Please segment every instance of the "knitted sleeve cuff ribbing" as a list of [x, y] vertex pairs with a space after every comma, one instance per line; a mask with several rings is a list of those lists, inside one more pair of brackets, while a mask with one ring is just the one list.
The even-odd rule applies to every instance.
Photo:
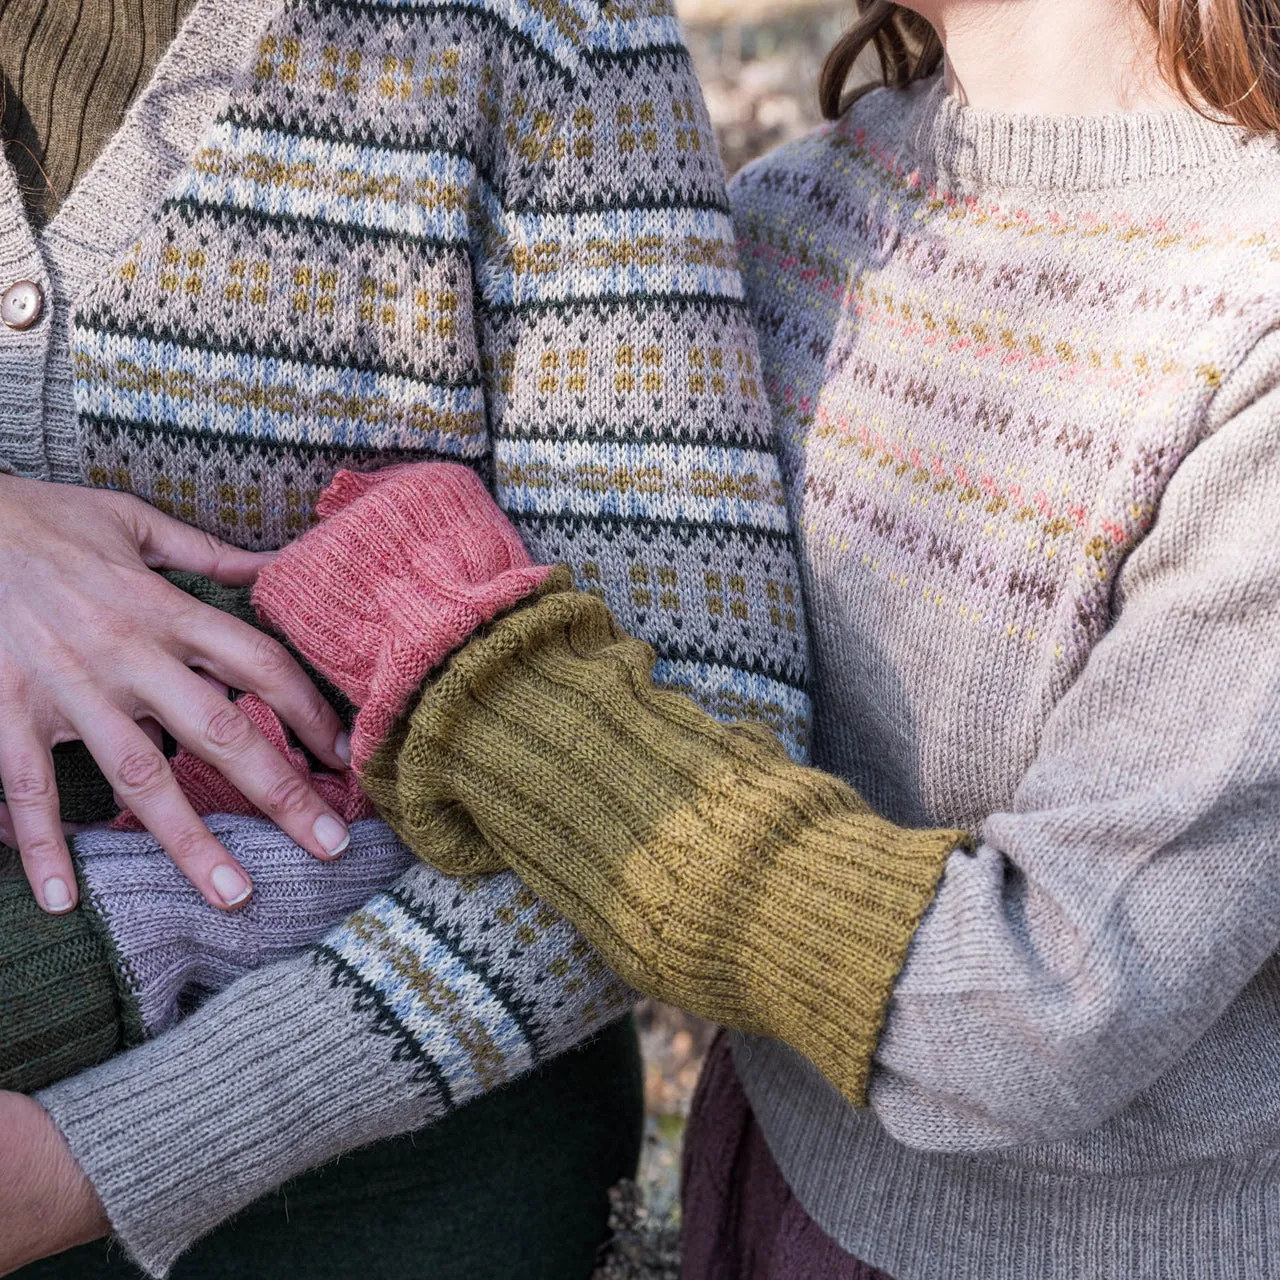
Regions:
[[104, 936], [83, 908], [55, 917], [39, 908], [26, 880], [0, 875], [0, 1088], [29, 1092], [100, 1061], [122, 1047], [125, 1031], [119, 993]]
[[853, 1102], [862, 1104], [876, 1042], [896, 977], [950, 852], [966, 839], [956, 830], [909, 831], [877, 816], [841, 779], [793, 764], [773, 735], [757, 726], [720, 724], [680, 694], [654, 688], [649, 648], [620, 632], [601, 599], [559, 591], [509, 615], [455, 657], [375, 758], [372, 796], [418, 855], [453, 873], [508, 864], [545, 900], [575, 923], [614, 969], [636, 988], [730, 1026], [780, 1038], [803, 1052]]

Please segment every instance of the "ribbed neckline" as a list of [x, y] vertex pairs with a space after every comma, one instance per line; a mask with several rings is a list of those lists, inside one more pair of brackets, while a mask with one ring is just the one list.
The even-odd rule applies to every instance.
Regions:
[[1239, 127], [1208, 119], [1189, 108], [1083, 116], [1058, 116], [997, 112], [963, 105], [947, 92], [941, 74], [910, 89], [917, 99], [910, 111], [908, 140], [920, 164], [941, 179], [952, 179], [962, 186], [1088, 190], [1178, 176], [1251, 157], [1274, 157], [1280, 152], [1274, 139], [1249, 135]]

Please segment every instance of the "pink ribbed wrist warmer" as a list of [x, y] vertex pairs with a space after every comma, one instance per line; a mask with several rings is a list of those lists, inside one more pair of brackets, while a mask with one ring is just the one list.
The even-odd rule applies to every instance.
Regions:
[[[244, 694], [235, 703], [321, 798], [348, 823], [374, 816], [374, 808], [362, 791], [353, 773], [337, 774], [312, 770], [305, 752], [290, 743], [285, 727], [270, 707], [254, 694]], [[265, 816], [216, 769], [183, 747], [171, 760], [171, 769], [186, 798], [199, 816], [219, 814], [259, 817]], [[125, 809], [110, 824], [110, 830], [139, 832], [145, 829], [132, 812]]]
[[252, 598], [261, 618], [288, 638], [301, 654], [360, 707], [352, 732], [352, 759], [358, 771], [366, 763], [426, 676], [478, 628], [532, 593], [549, 571], [532, 563], [521, 541], [474, 472], [458, 464], [426, 463], [397, 466], [373, 473], [339, 472], [316, 506], [322, 522], [283, 550], [259, 577]]

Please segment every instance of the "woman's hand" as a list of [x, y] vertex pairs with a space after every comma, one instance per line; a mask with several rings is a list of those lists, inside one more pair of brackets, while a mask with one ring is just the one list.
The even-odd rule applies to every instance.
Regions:
[[252, 883], [186, 802], [160, 750], [138, 721], [153, 717], [181, 744], [212, 765], [297, 843], [318, 857], [334, 857], [347, 846], [347, 827], [245, 716], [200, 674], [262, 697], [322, 762], [345, 769], [350, 753], [340, 721], [282, 645], [243, 622], [191, 598], [152, 570], [181, 569], [198, 572], [229, 586], [250, 584], [271, 555], [242, 551], [166, 516], [132, 496], [0, 476], [0, 773], [12, 831], [37, 898], [47, 911], [67, 911], [75, 905], [76, 884], [62, 828], [50, 746], [62, 741], [82, 739], [125, 805], [147, 827], [210, 904], [225, 909], [241, 905], [252, 892]]
[[111, 1228], [96, 1193], [79, 1168], [60, 1132], [44, 1109], [32, 1099], [21, 1094], [0, 1092], [0, 1275], [5, 1275], [31, 1262], [106, 1235]]

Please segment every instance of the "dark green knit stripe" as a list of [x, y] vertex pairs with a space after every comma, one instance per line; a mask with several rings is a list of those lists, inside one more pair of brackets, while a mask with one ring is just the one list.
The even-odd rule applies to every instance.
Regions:
[[[251, 107], [237, 105], [225, 109], [217, 119], [239, 128], [261, 129], [322, 142], [374, 147], [391, 152], [435, 153], [472, 163], [481, 181], [494, 198], [502, 202], [505, 194], [501, 184], [476, 151], [459, 143], [456, 135], [442, 129], [383, 133], [370, 126], [340, 128], [316, 120], [304, 108], [296, 107], [287, 115], [255, 104]], [[663, 211], [685, 209], [730, 214], [728, 198], [688, 195], [666, 188], [655, 192], [639, 187], [626, 196], [615, 192], [563, 202], [526, 197], [506, 203], [509, 211], [518, 214], [574, 214], [619, 211]], [[170, 201], [166, 207], [182, 207], [185, 201]]]
[[114, 418], [88, 413], [80, 415], [80, 421], [87, 428], [104, 432], [127, 434], [140, 439], [166, 441], [187, 440], [205, 457], [217, 450], [238, 458], [252, 455], [291, 456], [299, 459], [316, 458], [336, 466], [354, 463], [367, 463], [381, 467], [407, 461], [459, 461], [475, 467], [484, 461], [481, 455], [467, 455], [428, 448], [386, 448], [355, 443], [276, 440], [233, 433], [218, 434], [172, 424], [159, 424], [126, 417]]
[[443, 945], [456, 960], [470, 972], [475, 974], [517, 1025], [529, 1045], [535, 1062], [542, 1061], [543, 1049], [531, 1020], [532, 1011], [536, 1006], [532, 1000], [520, 1000], [511, 981], [495, 971], [472, 950], [465, 949], [459, 945], [456, 929], [450, 930], [437, 915], [434, 908], [425, 911], [416, 905], [410, 896], [393, 889], [387, 895], [406, 914]]
[[406, 367], [398, 367], [385, 362], [342, 358], [341, 363], [323, 356], [301, 344], [297, 346], [240, 341], [212, 336], [206, 327], [188, 328], [179, 323], [149, 325], [123, 320], [115, 314], [108, 301], [76, 318], [76, 324], [111, 330], [115, 335], [160, 343], [170, 343], [199, 351], [277, 361], [283, 364], [296, 364], [306, 371], [332, 371], [335, 377], [351, 373], [399, 378], [416, 383], [425, 391], [448, 392], [481, 388], [483, 384], [478, 367], [469, 377], [451, 379], [430, 377]]
[[516, 317], [553, 312], [570, 315], [610, 314], [618, 310], [642, 314], [648, 308], [670, 308], [677, 311], [707, 311], [717, 306], [747, 312], [747, 305], [744, 299], [725, 294], [650, 293], [646, 292], [576, 298], [541, 299], [515, 303], [499, 303], [485, 299], [486, 309], [496, 317]]
[[452, 1111], [455, 1107], [452, 1091], [444, 1071], [399, 1019], [380, 990], [365, 980], [350, 964], [322, 941], [311, 948], [313, 963], [329, 968], [331, 986], [351, 989], [356, 1009], [370, 1018], [372, 1034], [392, 1038], [396, 1043], [396, 1058], [417, 1063], [421, 1069], [420, 1079], [435, 1090], [445, 1111]]
[[[629, 428], [620, 429], [616, 426], [592, 426], [593, 419], [585, 415], [574, 420], [550, 418], [533, 420], [522, 417], [519, 430], [503, 429], [491, 432], [492, 439], [516, 442], [568, 441], [588, 436], [594, 444], [658, 444], [679, 447], [681, 434], [680, 425], [691, 415], [682, 409], [667, 422], [657, 410], [635, 419]], [[690, 431], [689, 447], [703, 448], [712, 447], [732, 449], [745, 454], [756, 453], [774, 458], [774, 451], [771, 442], [763, 442], [756, 436], [717, 435], [709, 433], [696, 436]], [[679, 401], [679, 395], [661, 398]]]
[[717, 520], [693, 522], [687, 519], [649, 518], [621, 516], [606, 512], [597, 512], [585, 516], [567, 510], [553, 513], [509, 510], [507, 514], [510, 520], [542, 528], [637, 530], [641, 537], [646, 529], [670, 531], [688, 545], [703, 531], [723, 536], [727, 542], [730, 538], [739, 538], [750, 545], [767, 546], [784, 553], [791, 545], [789, 533]]
[[187, 197], [166, 199], [161, 205], [161, 212], [176, 212], [190, 222], [193, 215], [217, 215], [223, 225], [239, 222], [250, 222], [289, 230], [316, 231], [332, 234], [347, 246], [373, 242], [410, 243], [426, 248], [454, 249], [468, 245], [465, 239], [422, 234], [400, 229], [389, 229], [291, 214], [285, 214]]
[[478, 31], [498, 34], [502, 42], [514, 45], [537, 60], [542, 69], [554, 73], [567, 89], [573, 86], [574, 72], [566, 67], [545, 48], [489, 10], [462, 4], [441, 3], [419, 4], [383, 4], [373, 0], [306, 0], [299, 8], [318, 18], [339, 15], [355, 17], [370, 17], [379, 22], [400, 19], [403, 24], [418, 18], [433, 19], [452, 17]]

